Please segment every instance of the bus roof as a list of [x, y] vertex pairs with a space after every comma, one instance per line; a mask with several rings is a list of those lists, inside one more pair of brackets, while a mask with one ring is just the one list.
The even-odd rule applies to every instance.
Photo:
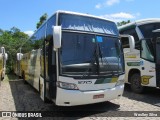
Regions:
[[160, 18], [151, 18], [147, 19], [144, 19], [140, 20], [130, 23], [127, 24], [119, 27], [117, 28], [120, 30], [131, 28], [134, 26], [138, 26], [151, 23], [160, 22]]
[[109, 22], [115, 23], [115, 22], [108, 19], [106, 19], [102, 17], [92, 15], [88, 14], [81, 13], [68, 11], [63, 10], [59, 10], [57, 11], [46, 20], [40, 27], [36, 30], [35, 31], [33, 34], [32, 36], [31, 34], [30, 39], [33, 35], [34, 37], [34, 35], [36, 32], [37, 31], [42, 28], [43, 25], [53, 16], [60, 13], [68, 14], [75, 15], [83, 16], [88, 17], [95, 18], [108, 21]]

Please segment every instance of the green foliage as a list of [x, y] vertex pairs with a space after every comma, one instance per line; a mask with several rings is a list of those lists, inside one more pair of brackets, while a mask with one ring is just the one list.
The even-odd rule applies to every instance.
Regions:
[[[26, 53], [26, 52], [31, 50], [32, 48], [36, 49], [37, 47], [38, 49], [41, 44], [42, 46], [42, 40], [37, 41], [34, 43], [30, 40], [28, 35], [23, 32], [19, 31], [21, 30], [15, 27], [14, 27], [9, 30], [4, 30], [0, 29], [0, 48], [1, 46], [5, 47], [6, 51], [8, 54], [7, 69], [6, 67], [7, 72], [11, 72], [13, 69], [13, 65], [16, 59], [16, 54], [21, 51], [22, 53]], [[39, 22], [38, 21], [36, 28], [37, 26], [37, 29], [45, 22], [48, 16], [46, 12], [45, 14], [44, 14], [40, 17]]]
[[0, 28], [0, 46], [4, 46], [6, 50], [6, 51], [8, 54], [7, 69], [8, 72], [12, 71], [12, 67], [15, 61], [17, 52], [19, 52], [19, 49], [23, 44], [25, 49], [24, 48], [23, 52], [27, 51], [27, 49], [30, 49], [31, 43], [30, 45], [30, 41], [28, 41], [29, 37], [28, 35], [20, 31], [18, 28], [14, 27], [12, 28], [8, 31], [9, 30], [1, 30]]
[[132, 21], [129, 20], [127, 21], [118, 22], [117, 25], [118, 27], [129, 23]]
[[39, 21], [36, 26], [37, 29], [45, 22], [48, 16], [46, 12], [45, 14], [44, 14], [41, 16]]

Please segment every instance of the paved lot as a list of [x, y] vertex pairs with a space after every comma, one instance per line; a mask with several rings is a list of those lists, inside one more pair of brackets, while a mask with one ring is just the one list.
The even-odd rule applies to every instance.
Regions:
[[[5, 80], [1, 82], [0, 91], [0, 111], [50, 111], [50, 116], [54, 111], [55, 116], [59, 116], [53, 118], [58, 119], [68, 119], [68, 117], [70, 117], [69, 119], [96, 120], [96, 119], [101, 120], [105, 119], [110, 120], [114, 119], [115, 120], [126, 120], [131, 119], [135, 120], [136, 119], [140, 120], [142, 119], [149, 120], [153, 119], [156, 120], [160, 119], [160, 118], [156, 117], [118, 117], [121, 116], [131, 116], [138, 111], [140, 111], [141, 116], [146, 114], [142, 112], [144, 111], [152, 111], [152, 115], [156, 115], [156, 111], [160, 111], [160, 109], [159, 104], [160, 106], [160, 90], [156, 89], [147, 89], [145, 93], [140, 95], [138, 94], [132, 93], [128, 85], [125, 87], [125, 91], [123, 95], [124, 96], [119, 99], [113, 100], [102, 103], [81, 106], [71, 107], [57, 107], [52, 103], [43, 103], [43, 102], [40, 98], [38, 92], [33, 89], [29, 84], [24, 84], [22, 80], [19, 80], [11, 77], [10, 75], [8, 79], [6, 75]], [[0, 120], [6, 120], [10, 119], [13, 120], [17, 120], [17, 118], [5, 118], [0, 117]], [[52, 118], [47, 117], [45, 118], [37, 118], [38, 120], [49, 119], [54, 119]], [[116, 116], [117, 117], [112, 117], [112, 116]], [[131, 112], [126, 112], [129, 111]]]

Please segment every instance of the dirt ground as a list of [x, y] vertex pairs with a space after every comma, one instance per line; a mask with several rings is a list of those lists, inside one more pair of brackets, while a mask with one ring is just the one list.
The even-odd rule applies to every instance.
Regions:
[[[139, 120], [143, 119], [148, 120], [154, 119], [155, 120], [159, 120], [160, 118], [156, 117], [156, 113], [159, 117], [160, 115], [160, 90], [158, 89], [146, 89], [145, 93], [141, 94], [136, 94], [131, 91], [129, 86], [127, 84], [123, 95], [120, 99], [117, 99], [109, 101], [102, 103], [88, 105], [69, 107], [58, 107], [56, 106], [52, 103], [45, 103], [40, 99], [39, 94], [34, 88], [28, 84], [24, 84], [23, 80], [19, 79], [16, 77], [12, 75], [6, 75], [5, 79], [1, 82], [0, 91], [0, 110], [1, 112], [6, 111], [24, 111], [45, 112], [48, 116], [49, 117], [46, 116], [42, 118], [33, 118], [37, 120], [60, 119], [78, 119], [89, 120], [87, 119], [94, 120], [98, 119], [101, 120], [105, 119], [109, 120], [113, 119], [116, 120], [133, 119], [133, 120], [137, 119]], [[23, 119], [31, 119], [29, 118], [18, 118], [4, 117], [0, 117], [0, 120], [6, 120], [10, 119], [12, 120]], [[154, 117], [144, 117], [145, 114], [148, 114], [148, 112], [146, 113], [143, 111], [150, 111], [149, 114], [150, 114]], [[135, 117], [134, 115], [139, 112], [142, 117]]]

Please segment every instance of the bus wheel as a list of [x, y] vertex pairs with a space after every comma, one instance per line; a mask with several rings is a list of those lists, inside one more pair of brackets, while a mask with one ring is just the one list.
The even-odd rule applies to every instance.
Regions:
[[2, 74], [4, 73], [1, 73], [1, 80], [2, 82], [4, 78]]
[[131, 88], [133, 92], [138, 93], [142, 93], [144, 89], [144, 88], [141, 84], [141, 79], [140, 74], [136, 73], [132, 75], [131, 78]]
[[27, 83], [25, 79], [25, 73], [23, 71], [22, 76], [22, 77], [24, 84], [28, 84]]

